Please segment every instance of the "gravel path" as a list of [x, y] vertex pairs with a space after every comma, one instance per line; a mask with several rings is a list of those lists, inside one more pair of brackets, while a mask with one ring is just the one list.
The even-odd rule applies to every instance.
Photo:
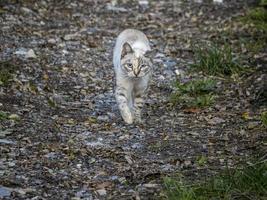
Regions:
[[[193, 112], [184, 109], [180, 106], [172, 107], [169, 102], [169, 97], [172, 90], [171, 82], [177, 78], [185, 80], [204, 75], [188, 72], [188, 65], [193, 62], [191, 43], [211, 39], [220, 29], [221, 25], [230, 21], [233, 17], [242, 15], [247, 6], [243, 1], [227, 1], [221, 4], [216, 4], [205, 1], [201, 3], [183, 3], [179, 1], [147, 1], [71, 0], [62, 1], [46, 0], [17, 0], [7, 1], [0, 1], [0, 51], [1, 69], [14, 69], [12, 81], [5, 85], [0, 84], [0, 113], [6, 113], [8, 117], [0, 116], [0, 199], [89, 199], [155, 199], [162, 195], [162, 177], [177, 173], [181, 173], [192, 180], [218, 172], [226, 166], [231, 167], [262, 150], [266, 145], [266, 130], [261, 126], [258, 114], [261, 107], [252, 105], [254, 86], [264, 81], [262, 73], [256, 72], [247, 78], [230, 83], [223, 79], [219, 79], [217, 87], [218, 99], [213, 106]], [[144, 125], [125, 125], [119, 115], [113, 94], [114, 74], [112, 67], [112, 51], [116, 37], [124, 28], [136, 28], [145, 32], [158, 53], [154, 59], [155, 69], [148, 100], [144, 110]], [[244, 117], [243, 112], [253, 117]]]

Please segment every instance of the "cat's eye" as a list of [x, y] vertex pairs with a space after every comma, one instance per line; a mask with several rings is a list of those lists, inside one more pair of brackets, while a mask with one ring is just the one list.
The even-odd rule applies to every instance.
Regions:
[[133, 65], [131, 63], [127, 63], [126, 65], [128, 68], [132, 68]]
[[140, 68], [142, 69], [147, 68], [147, 65], [143, 64], [142, 64]]

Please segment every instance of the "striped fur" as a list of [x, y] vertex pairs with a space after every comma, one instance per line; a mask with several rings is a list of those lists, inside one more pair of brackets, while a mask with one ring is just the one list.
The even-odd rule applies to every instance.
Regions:
[[141, 122], [141, 112], [144, 102], [149, 81], [151, 76], [152, 70], [152, 64], [149, 58], [144, 56], [145, 53], [151, 50], [147, 37], [141, 32], [137, 30], [131, 29], [126, 29], [117, 38], [113, 54], [113, 62], [116, 78], [116, 88], [115, 95], [116, 99], [121, 115], [123, 119], [126, 123], [131, 124], [135, 121], [136, 122]]

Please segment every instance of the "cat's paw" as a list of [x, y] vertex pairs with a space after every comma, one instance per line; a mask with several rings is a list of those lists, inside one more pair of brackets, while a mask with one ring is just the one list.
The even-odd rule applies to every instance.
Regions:
[[133, 117], [131, 113], [129, 112], [124, 112], [123, 114], [122, 112], [122, 117], [124, 121], [128, 124], [132, 124], [134, 120], [133, 121]]
[[126, 123], [128, 124], [132, 124], [133, 123], [133, 119], [132, 116], [128, 116], [128, 117], [123, 118]]

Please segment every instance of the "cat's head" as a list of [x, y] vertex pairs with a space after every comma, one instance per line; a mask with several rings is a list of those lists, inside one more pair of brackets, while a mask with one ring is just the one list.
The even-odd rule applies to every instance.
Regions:
[[129, 43], [126, 42], [123, 46], [121, 56], [121, 67], [125, 74], [127, 74], [128, 77], [135, 78], [139, 78], [144, 76], [148, 74], [152, 69], [152, 65], [151, 60], [147, 54], [138, 53], [138, 54], [133, 50]]

